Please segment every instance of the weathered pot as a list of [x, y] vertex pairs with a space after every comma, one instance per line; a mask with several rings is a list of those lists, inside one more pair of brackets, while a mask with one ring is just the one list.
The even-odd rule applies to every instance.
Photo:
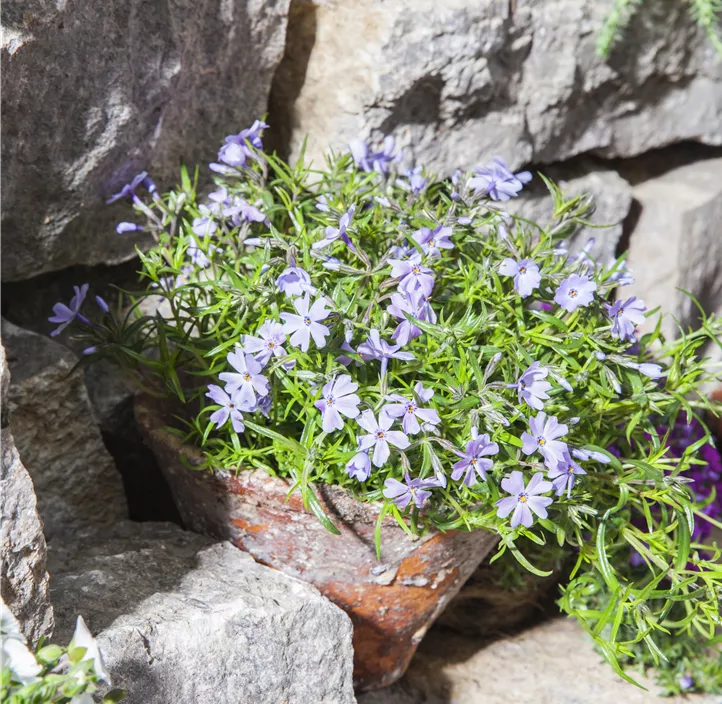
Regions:
[[164, 429], [165, 422], [156, 402], [146, 397], [138, 397], [135, 408], [137, 420], [146, 441], [156, 455], [186, 526], [193, 531], [230, 541], [253, 556], [259, 562], [310, 583], [350, 615], [354, 626], [354, 679], [357, 689], [366, 690], [387, 686], [402, 676], [423, 635], [496, 543], [496, 537], [486, 532], [434, 531], [412, 541], [391, 517], [383, 520], [381, 535], [381, 563], [376, 558], [374, 532], [381, 505], [362, 503], [342, 488], [323, 485], [315, 486], [321, 505], [342, 534], [336, 536], [325, 530], [313, 515], [305, 511], [298, 492], [287, 498], [290, 483], [261, 471], [195, 471], [183, 463], [199, 464], [201, 454]]

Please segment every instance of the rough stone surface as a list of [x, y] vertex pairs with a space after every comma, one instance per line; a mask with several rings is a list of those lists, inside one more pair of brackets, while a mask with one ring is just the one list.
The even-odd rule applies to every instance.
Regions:
[[[611, 226], [597, 229], [587, 227], [576, 234], [569, 243], [571, 251], [584, 246], [592, 236], [596, 242], [589, 254], [603, 263], [613, 260], [623, 232], [623, 223], [629, 212], [632, 204], [632, 189], [629, 183], [615, 171], [588, 160], [579, 162], [542, 168], [540, 172], [555, 181], [567, 198], [588, 194], [594, 197], [595, 211], [589, 219], [593, 224]], [[508, 211], [544, 226], [551, 222], [553, 210], [553, 200], [541, 178], [535, 177], [519, 196], [505, 205]]]
[[33, 479], [38, 499], [38, 509], [45, 526], [45, 535], [49, 542], [75, 532], [80, 526], [111, 524], [128, 516], [121, 478], [103, 442], [95, 420], [81, 371], [68, 375], [77, 360], [73, 353], [54, 341], [3, 321], [3, 340], [11, 373], [9, 403], [13, 432], [20, 456]]
[[224, 136], [246, 126], [266, 111], [271, 79], [283, 52], [289, 0], [109, 0], [101, 3], [9, 0], [3, 4], [2, 184], [3, 280], [16, 280], [75, 264], [119, 261], [134, 254], [134, 237], [117, 237], [113, 225], [131, 215], [128, 203], [106, 208], [103, 201], [143, 168], [165, 185], [177, 180], [179, 163], [208, 162]]
[[49, 635], [53, 627], [53, 610], [48, 597], [48, 574], [46, 568], [47, 549], [42, 524], [37, 512], [33, 482], [20, 460], [8, 423], [7, 402], [10, 380], [4, 349], [0, 344], [0, 368], [2, 415], [0, 446], [1, 453], [0, 494], [0, 593], [11, 612], [16, 616], [27, 639], [35, 644], [41, 635]]
[[318, 163], [327, 146], [342, 150], [353, 137], [394, 133], [413, 159], [445, 174], [457, 167], [466, 168], [499, 154], [513, 166], [555, 162], [593, 150], [608, 157], [634, 155], [684, 139], [711, 144], [722, 144], [722, 64], [701, 31], [691, 23], [685, 3], [648, 3], [636, 14], [626, 33], [627, 40], [616, 47], [607, 61], [596, 57], [595, 43], [609, 5], [591, 0], [516, 0], [450, 0], [440, 3], [435, 0], [361, 0], [354, 2], [298, 2], [303, 11], [292, 14], [285, 60], [275, 83], [272, 105], [296, 101], [288, 115], [292, 124], [291, 153], [296, 155], [306, 134], [310, 135], [308, 154]]
[[385, 690], [359, 696], [358, 704], [507, 704], [605, 704], [617, 702], [625, 704], [719, 704], [719, 696], [694, 696], [660, 698], [653, 682], [645, 681], [646, 692], [623, 681], [601, 658], [578, 626], [570, 620], [557, 619], [481, 647], [479, 640], [440, 630], [430, 632], [420, 648], [408, 672], [401, 681]]
[[[675, 317], [683, 327], [695, 327], [698, 311], [693, 302], [678, 289], [683, 289], [693, 294], [707, 313], [722, 314], [722, 157], [689, 164], [636, 184], [632, 193], [639, 206], [639, 218], [631, 235], [628, 262], [636, 280], [636, 284], [621, 289], [618, 294], [625, 297], [633, 295], [643, 299], [649, 309], [659, 306], [666, 315], [662, 329], [673, 338], [679, 333]], [[642, 326], [643, 330], [653, 329], [656, 321], [655, 315]]]
[[260, 565], [229, 543], [218, 543], [168, 524], [121, 522], [104, 538], [88, 534], [81, 536], [82, 551], [50, 546], [54, 568], [53, 595], [57, 603], [57, 636], [61, 642], [71, 635], [76, 614], [82, 612], [91, 630], [98, 634], [98, 641], [114, 683], [129, 689], [128, 704], [165, 704], [169, 702], [232, 702], [240, 704], [350, 704], [355, 701], [352, 686], [352, 626], [347, 616], [307, 584]]

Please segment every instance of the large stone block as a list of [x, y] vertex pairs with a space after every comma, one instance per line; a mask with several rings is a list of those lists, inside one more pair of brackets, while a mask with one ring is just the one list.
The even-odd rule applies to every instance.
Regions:
[[318, 164], [326, 145], [342, 150], [353, 137], [393, 133], [416, 161], [446, 175], [457, 167], [466, 169], [499, 153], [513, 166], [556, 162], [581, 153], [596, 152], [608, 156], [630, 156], [686, 139], [712, 144], [722, 144], [722, 64], [702, 32], [691, 21], [686, 3], [646, 3], [635, 16], [623, 41], [606, 61], [596, 56], [595, 41], [611, 5], [590, 0], [448, 0], [328, 2], [303, 1], [292, 15], [286, 56], [274, 87], [273, 105], [295, 104], [285, 107], [292, 125], [291, 153], [296, 155], [306, 134], [310, 136], [308, 153]]
[[263, 566], [228, 543], [218, 543], [168, 524], [121, 522], [106, 537], [83, 534], [74, 548], [52, 546], [54, 571], [52, 591], [56, 604], [59, 641], [71, 634], [76, 614], [81, 612], [97, 639], [114, 684], [128, 688], [128, 704], [151, 704], [216, 702], [220, 704], [350, 704], [355, 702], [352, 685], [352, 626], [348, 617], [310, 585]]
[[8, 405], [16, 444], [23, 463], [32, 477], [38, 499], [38, 510], [43, 520], [48, 541], [71, 535], [79, 528], [91, 525], [108, 525], [127, 517], [127, 506], [121, 478], [104, 444], [93, 414], [81, 370], [70, 373], [77, 361], [74, 354], [56, 342], [3, 321], [2, 330], [11, 376]]
[[53, 627], [53, 610], [48, 597], [48, 574], [46, 568], [47, 549], [42, 524], [36, 509], [36, 499], [32, 480], [20, 460], [10, 429], [7, 426], [7, 400], [9, 381], [4, 349], [0, 345], [0, 362], [2, 381], [2, 404], [3, 418], [0, 442], [2, 455], [0, 475], [0, 558], [1, 562], [0, 589], [2, 598], [18, 620], [25, 636], [31, 643], [36, 643], [41, 635], [49, 635]]
[[134, 237], [118, 237], [113, 225], [131, 214], [127, 203], [106, 207], [104, 200], [143, 168], [165, 185], [176, 181], [181, 160], [191, 165], [211, 159], [225, 134], [238, 131], [266, 111], [271, 79], [283, 53], [289, 0], [106, 0], [102, 2], [39, 0], [9, 0], [3, 3], [2, 182], [3, 280], [17, 280], [71, 265], [119, 261], [134, 254]]

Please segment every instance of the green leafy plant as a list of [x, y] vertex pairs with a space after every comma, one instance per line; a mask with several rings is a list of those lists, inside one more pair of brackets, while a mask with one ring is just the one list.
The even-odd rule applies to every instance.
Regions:
[[[574, 563], [559, 605], [583, 625], [620, 676], [630, 679], [621, 665], [646, 653], [656, 662], [665, 661], [660, 642], [688, 642], [701, 663], [719, 625], [722, 571], [699, 538], [699, 524], [722, 526], [708, 508], [716, 495], [698, 501], [690, 489], [691, 473], [705, 463], [699, 452], [711, 442], [704, 413], [719, 411], [699, 390], [715, 373], [698, 355], [704, 343], [720, 344], [721, 320], [703, 317], [698, 329], [666, 341], [659, 328], [638, 337], [634, 328], [645, 319], [643, 301], [613, 297], [631, 278], [622, 260], [595, 262], [589, 246], [572, 253], [564, 242], [587, 226], [593, 205], [588, 197], [567, 198], [547, 180], [554, 207], [550, 223], [541, 225], [510, 214], [510, 202], [532, 175], [512, 172], [498, 159], [472, 173], [437, 182], [420, 168], [401, 172], [391, 139], [379, 151], [355, 143], [352, 155], [330, 155], [324, 170], [311, 170], [301, 156], [293, 168], [261, 150], [261, 122], [226, 140], [215, 165], [217, 188], [201, 203], [194, 179], [183, 169], [180, 187], [162, 196], [144, 173], [118, 195], [132, 197], [145, 224], [120, 223], [119, 233], [148, 230], [157, 244], [140, 255], [144, 288], [112, 311], [102, 299], [93, 322], [80, 313], [87, 286], [79, 288], [69, 306], [57, 304], [53, 319], [62, 328], [71, 324], [89, 345], [83, 364], [107, 358], [127, 370], [145, 392], [166, 398], [176, 410], [172, 431], [202, 450], [206, 468], [260, 469], [286, 478], [328, 529], [336, 530], [316, 499], [313, 483], [340, 484], [362, 501], [377, 501], [411, 535], [431, 528], [493, 531], [500, 537], [498, 557], [510, 555], [533, 574], [548, 575], [518, 549], [521, 537], [553, 552], [563, 545]], [[701, 436], [678, 456], [668, 452], [669, 429], [694, 419]], [[704, 682], [708, 690], [720, 686], [720, 676]], [[152, 196], [144, 201], [137, 194], [144, 185]]]

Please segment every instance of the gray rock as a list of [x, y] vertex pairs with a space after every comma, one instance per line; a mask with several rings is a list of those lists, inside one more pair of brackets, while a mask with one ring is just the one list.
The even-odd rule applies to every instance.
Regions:
[[123, 522], [114, 527], [106, 540], [90, 533], [79, 537], [80, 550], [59, 546], [52, 560], [55, 567], [52, 592], [57, 604], [58, 639], [71, 636], [76, 613], [82, 613], [98, 641], [115, 686], [128, 688], [128, 704], [154, 704], [204, 702], [243, 704], [343, 704], [355, 702], [352, 686], [352, 627], [349, 618], [311, 586], [263, 566], [228, 543], [218, 543], [168, 524]]
[[89, 525], [108, 525], [127, 517], [127, 508], [121, 478], [100, 436], [80, 369], [70, 374], [77, 360], [74, 354], [54, 341], [3, 321], [2, 333], [11, 375], [9, 402], [13, 432], [20, 457], [32, 477], [38, 499], [38, 509], [45, 526], [47, 541], [73, 534], [78, 528]]
[[683, 140], [722, 144], [722, 64], [701, 30], [692, 23], [685, 3], [644, 4], [608, 60], [598, 58], [594, 46], [610, 4], [587, 0], [517, 0], [451, 0], [441, 3], [431, 0], [362, 0], [352, 3], [318, 1], [299, 3], [310, 8], [293, 16], [288, 34], [287, 55], [274, 87], [274, 104], [294, 103], [286, 109], [292, 128], [290, 152], [297, 155], [305, 135], [311, 136], [307, 153], [318, 165], [326, 146], [342, 150], [351, 138], [393, 133], [415, 161], [445, 175], [455, 168], [472, 167], [499, 153], [513, 166], [561, 161], [578, 154], [595, 152], [608, 156], [630, 156]]
[[595, 704], [618, 702], [626, 704], [719, 704], [719, 696], [688, 695], [684, 697], [661, 698], [653, 681], [641, 679], [649, 691], [645, 691], [623, 681], [594, 649], [591, 641], [572, 620], [555, 619], [516, 635], [485, 644], [478, 640], [441, 630], [431, 631], [423, 642], [404, 678], [387, 689], [362, 695], [358, 700], [358, 704], [472, 704]]
[[0, 438], [2, 455], [0, 481], [0, 555], [1, 565], [0, 594], [10, 610], [17, 618], [28, 641], [35, 644], [41, 635], [50, 635], [53, 628], [53, 609], [49, 601], [48, 590], [49, 577], [46, 568], [46, 544], [43, 532], [43, 526], [36, 509], [36, 500], [32, 480], [21, 462], [9, 428], [2, 428]]
[[224, 136], [246, 126], [266, 111], [272, 76], [283, 54], [289, 0], [149, 0], [110, 0], [100, 3], [10, 0], [3, 4], [2, 184], [3, 280], [16, 280], [79, 263], [115, 262], [134, 256], [134, 236], [119, 237], [114, 230], [116, 222], [133, 218], [128, 202], [106, 207], [103, 201], [144, 168], [164, 186], [177, 182], [180, 161], [193, 165], [211, 160]]

